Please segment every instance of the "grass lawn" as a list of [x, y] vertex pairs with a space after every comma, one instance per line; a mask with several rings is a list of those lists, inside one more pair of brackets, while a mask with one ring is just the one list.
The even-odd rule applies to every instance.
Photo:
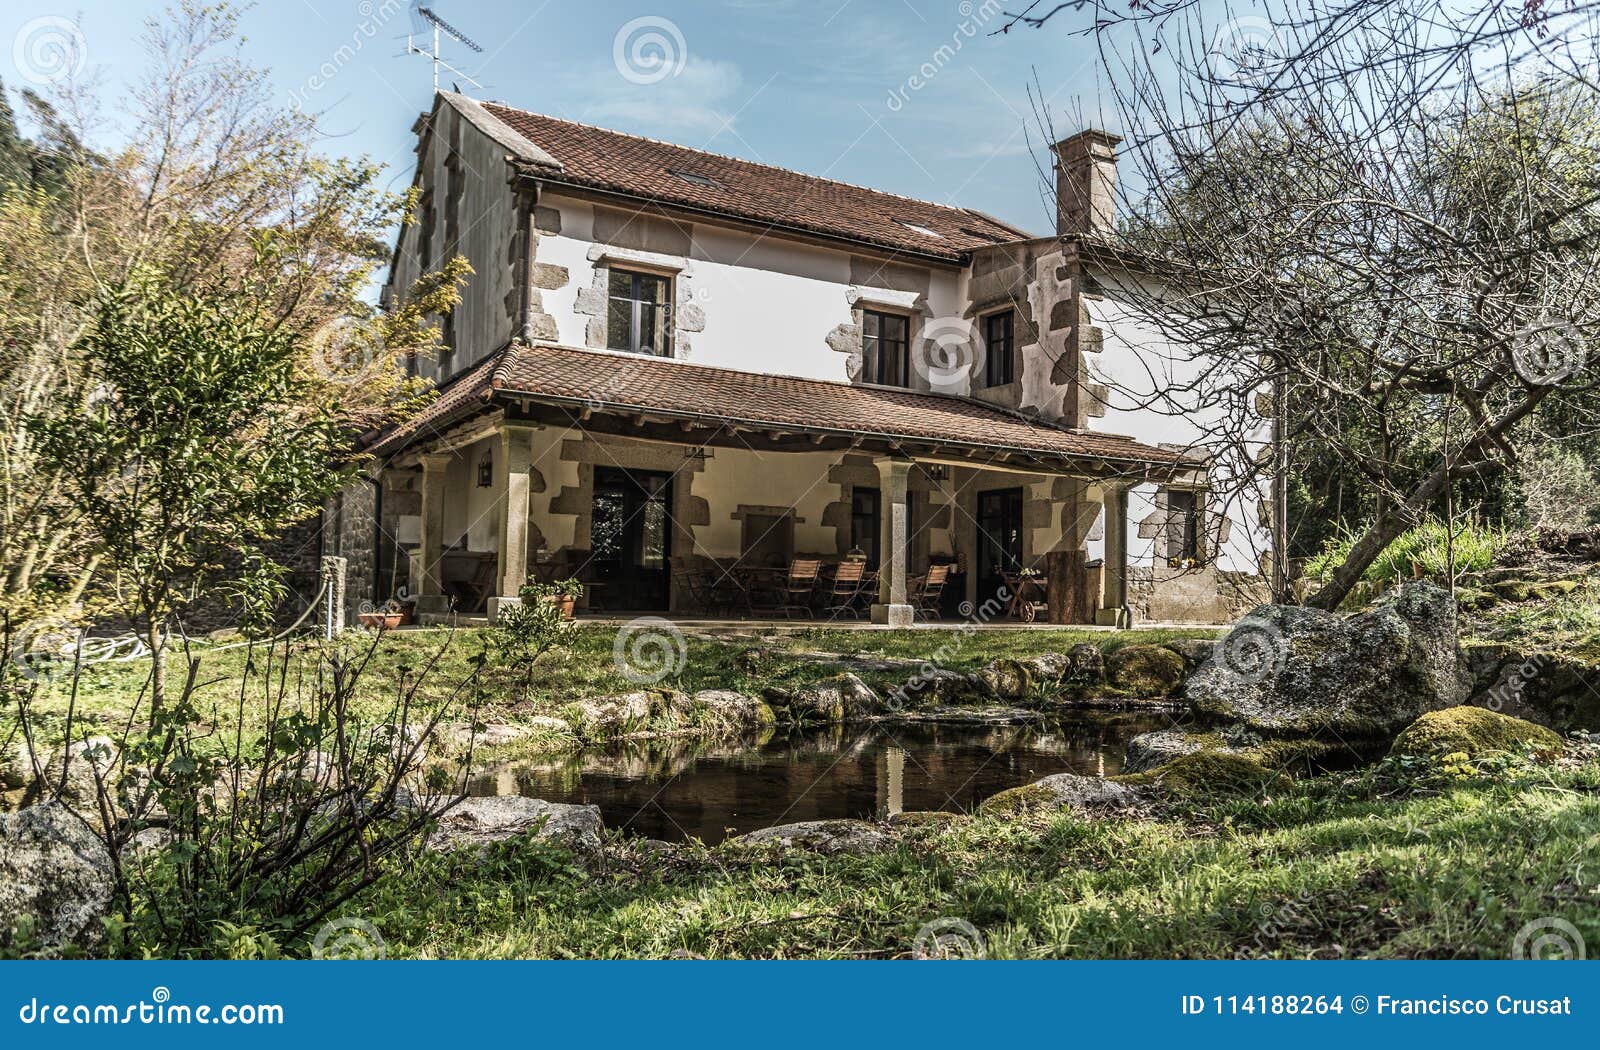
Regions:
[[[802, 684], [836, 672], [804, 654], [824, 653], [917, 660], [939, 657], [940, 665], [958, 671], [973, 671], [992, 660], [1063, 651], [1083, 641], [1111, 650], [1124, 645], [1215, 635], [1211, 629], [1141, 630], [1118, 632], [1075, 630], [990, 630], [968, 633], [921, 630], [857, 631], [818, 629], [753, 639], [685, 637], [681, 670], [657, 684], [687, 692], [723, 688], [758, 696], [765, 687]], [[387, 710], [397, 692], [423, 678], [416, 695], [422, 709], [446, 702], [470, 675], [476, 659], [488, 646], [490, 632], [485, 628], [434, 629], [392, 631], [379, 638], [353, 633], [338, 646], [351, 659], [370, 659], [357, 690], [358, 702], [375, 718]], [[525, 694], [522, 680], [490, 659], [483, 672], [479, 718], [510, 721], [533, 714], [554, 714], [577, 699], [626, 693], [640, 686], [624, 675], [615, 652], [619, 629], [599, 624], [579, 624], [567, 650], [549, 652], [538, 664], [531, 690]], [[86, 668], [74, 697], [68, 675], [47, 683], [35, 706], [46, 732], [63, 724], [69, 703], [75, 703], [75, 717], [84, 731], [107, 731], [124, 723], [146, 684], [147, 661]], [[219, 725], [229, 724], [248, 661], [254, 663], [254, 681], [283, 674], [291, 681], [316, 675], [327, 649], [320, 641], [302, 641], [266, 649], [230, 648], [208, 653], [199, 648], [198, 699], [215, 707], [209, 717]], [[879, 688], [901, 683], [908, 675], [867, 671], [862, 676]], [[174, 689], [184, 674], [184, 659], [169, 656], [169, 681]], [[0, 740], [5, 734], [0, 712]]]
[[877, 856], [824, 858], [803, 852], [752, 858], [721, 850], [687, 849], [664, 856], [621, 844], [597, 877], [582, 873], [554, 848], [526, 842], [499, 845], [486, 855], [430, 856], [347, 909], [378, 925], [392, 957], [624, 957], [689, 953], [711, 957], [904, 957], [923, 925], [948, 916], [976, 926], [991, 957], [1508, 957], [1523, 926], [1543, 917], [1572, 922], [1591, 946], [1600, 941], [1600, 762], [1593, 757], [1560, 771], [1523, 764], [1484, 779], [1452, 780], [1396, 766], [1275, 784], [1247, 797], [1221, 795], [1166, 803], [1152, 819], [1086, 820], [1064, 813], [1005, 820], [984, 816], [909, 830], [895, 850]]

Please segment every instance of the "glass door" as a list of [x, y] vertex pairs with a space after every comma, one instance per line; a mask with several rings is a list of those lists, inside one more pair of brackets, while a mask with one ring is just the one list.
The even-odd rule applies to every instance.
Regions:
[[670, 474], [609, 468], [596, 468], [591, 523], [591, 581], [595, 586], [591, 604], [612, 611], [662, 611], [667, 610], [670, 578], [671, 536], [670, 506], [672, 483]]
[[1022, 515], [1023, 495], [1021, 487], [981, 492], [978, 497], [977, 535], [977, 599], [980, 606], [998, 593], [1004, 585], [1003, 573], [1016, 572], [1022, 565]]

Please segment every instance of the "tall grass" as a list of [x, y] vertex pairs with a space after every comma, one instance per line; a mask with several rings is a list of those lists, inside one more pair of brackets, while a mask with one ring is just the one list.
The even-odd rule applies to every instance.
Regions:
[[[1450, 527], [1438, 519], [1429, 519], [1398, 537], [1382, 551], [1363, 575], [1363, 582], [1376, 587], [1385, 587], [1418, 576], [1443, 579], [1449, 568]], [[1491, 566], [1495, 556], [1509, 538], [1508, 530], [1474, 522], [1456, 525], [1454, 541], [1454, 561], [1457, 574], [1484, 570]], [[1346, 531], [1328, 541], [1321, 553], [1306, 561], [1304, 576], [1324, 583], [1346, 558], [1357, 537], [1354, 531]]]

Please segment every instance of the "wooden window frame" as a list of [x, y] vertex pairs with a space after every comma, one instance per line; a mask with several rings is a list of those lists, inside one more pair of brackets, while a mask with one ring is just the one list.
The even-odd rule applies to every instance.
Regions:
[[[868, 308], [863, 310], [862, 331], [862, 356], [863, 382], [873, 384], [907, 389], [911, 388], [911, 374], [910, 351], [912, 336], [912, 320], [909, 314]], [[882, 334], [884, 321], [893, 321], [904, 325], [904, 339], [901, 343], [898, 361], [894, 362], [896, 375], [887, 377], [884, 365], [885, 340]], [[878, 335], [868, 336], [869, 319], [877, 318]], [[867, 346], [870, 338], [872, 347]]]
[[[676, 292], [675, 274], [641, 266], [609, 266], [607, 270], [606, 285], [607, 349], [618, 352], [675, 359], [675, 320], [674, 299]], [[611, 289], [612, 281], [621, 274], [632, 279], [631, 289], [637, 294], [641, 278], [662, 281], [665, 286], [664, 299], [659, 303], [649, 303], [636, 296], [624, 298], [614, 294]], [[614, 335], [610, 321], [611, 304], [620, 298], [631, 304], [629, 347], [612, 346]], [[652, 350], [641, 346], [640, 338], [642, 314], [644, 306], [655, 306], [659, 308], [658, 322], [661, 332], [662, 351], [658, 354]]]
[[[1009, 308], [983, 315], [982, 326], [985, 350], [984, 381], [986, 387], [996, 387], [1008, 385], [1016, 381], [1015, 311]], [[1003, 339], [997, 340], [993, 334], [993, 326], [1002, 320], [1006, 323]], [[997, 352], [997, 342], [1003, 344], [1003, 355]]]

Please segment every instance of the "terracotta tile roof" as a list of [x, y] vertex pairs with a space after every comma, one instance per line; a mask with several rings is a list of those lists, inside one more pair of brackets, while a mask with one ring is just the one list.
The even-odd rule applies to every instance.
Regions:
[[412, 436], [440, 426], [494, 396], [527, 395], [530, 400], [570, 406], [575, 416], [582, 409], [644, 412], [739, 424], [759, 428], [841, 433], [894, 440], [927, 441], [1068, 459], [1087, 459], [1155, 466], [1196, 466], [1181, 453], [1145, 445], [1125, 436], [1068, 430], [965, 398], [739, 371], [651, 357], [552, 345], [513, 346], [452, 382], [432, 405], [404, 429], [383, 436], [377, 451], [402, 448]]
[[511, 133], [484, 127], [526, 162], [547, 172], [551, 181], [612, 192], [668, 204], [712, 211], [721, 215], [857, 241], [880, 247], [958, 261], [970, 250], [1028, 238], [1032, 235], [975, 211], [917, 200], [779, 168], [452, 95], [443, 96], [474, 119], [485, 113]]
[[365, 436], [362, 442], [370, 453], [381, 454], [401, 450], [415, 438], [433, 433], [457, 417], [471, 414], [475, 409], [486, 406], [493, 391], [491, 379], [503, 355], [495, 355], [473, 366], [451, 380], [440, 389], [437, 397], [411, 419], [383, 431]]

